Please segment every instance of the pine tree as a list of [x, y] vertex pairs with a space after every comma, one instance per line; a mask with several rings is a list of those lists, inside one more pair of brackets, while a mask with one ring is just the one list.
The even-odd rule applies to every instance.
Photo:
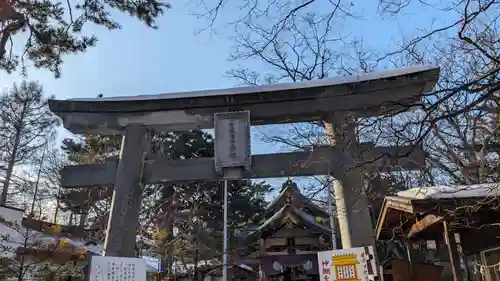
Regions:
[[[59, 197], [60, 205], [63, 211], [71, 211], [71, 218], [76, 214], [80, 215], [80, 220], [79, 224], [83, 226], [87, 223], [105, 228], [110, 201], [112, 194], [113, 186], [104, 186], [88, 189], [79, 189], [63, 190]], [[110, 157], [117, 156], [120, 150], [121, 136], [117, 135], [108, 136], [94, 135], [88, 135], [83, 141], [79, 141], [72, 139], [64, 139], [61, 147], [63, 151], [68, 157], [67, 162], [75, 164], [81, 164], [100, 163], [105, 161]], [[99, 202], [104, 204], [94, 204]]]
[[[222, 250], [222, 230], [223, 198], [221, 182], [190, 182], [184, 183], [149, 185], [145, 187], [142, 205], [140, 229], [142, 235], [158, 239], [158, 246], [156, 250], [161, 253], [165, 267], [171, 269], [173, 257], [184, 259], [186, 263], [193, 263], [197, 260], [210, 260], [220, 258]], [[185, 159], [214, 156], [213, 139], [211, 135], [201, 131], [191, 131], [178, 133], [153, 133], [151, 137], [151, 152], [159, 157], [170, 159]], [[259, 219], [259, 215], [266, 203], [263, 194], [269, 189], [266, 184], [244, 180], [230, 182], [229, 191], [230, 207], [229, 218], [229, 228], [231, 233], [237, 232], [239, 226]], [[99, 136], [95, 135], [86, 137], [82, 142], [71, 140], [64, 140], [62, 149], [68, 154], [70, 162], [77, 163], [92, 163], [105, 161], [109, 156], [116, 156], [119, 152], [121, 136]], [[97, 188], [66, 191], [61, 199], [61, 203], [74, 212], [98, 212], [88, 207], [95, 207], [97, 202], [106, 202], [110, 200], [112, 187]], [[196, 268], [193, 273], [196, 280], [202, 280], [208, 269]], [[109, 212], [109, 205], [101, 204], [104, 208], [98, 211], [106, 217]], [[95, 195], [100, 189], [105, 191]], [[174, 228], [176, 233], [174, 238]]]
[[[222, 253], [223, 197], [222, 182], [197, 182], [189, 183], [162, 185], [159, 198], [156, 205], [161, 206], [160, 211], [156, 216], [157, 227], [168, 234], [159, 245], [164, 256], [164, 265], [169, 268], [173, 255], [187, 263], [195, 264], [191, 273], [193, 280], [203, 280], [205, 274], [214, 268], [198, 266], [198, 262], [205, 260], [220, 260]], [[240, 226], [250, 222], [258, 221], [260, 213], [266, 204], [263, 195], [268, 191], [269, 186], [263, 183], [257, 183], [247, 180], [231, 181], [228, 188], [229, 207], [228, 224], [230, 234], [237, 232]], [[214, 148], [213, 139], [210, 134], [200, 131], [190, 131], [192, 132], [155, 134], [152, 139], [152, 151], [169, 159], [185, 159], [214, 156]], [[178, 233], [173, 237], [174, 227]]]
[[[156, 28], [155, 21], [170, 5], [161, 0], [129, 1], [112, 0], [108, 1], [85, 0], [76, 2], [38, 0], [32, 1], [20, 1], [0, 0], [0, 57], [0, 70], [11, 72], [21, 67], [21, 70], [25, 71], [25, 61], [31, 60], [35, 67], [48, 69], [54, 73], [56, 77], [60, 75], [60, 69], [64, 55], [84, 52], [90, 47], [94, 46], [97, 41], [97, 37], [87, 35], [83, 32], [84, 27], [92, 24], [104, 27], [110, 30], [117, 30], [121, 28], [120, 23], [111, 16], [115, 10], [122, 13], [128, 14], [152, 28]], [[130, 38], [135, 41], [138, 38]]]
[[8, 195], [9, 189], [14, 180], [14, 174], [16, 166], [30, 164], [40, 150], [44, 148], [46, 144], [53, 136], [59, 119], [51, 113], [48, 107], [47, 100], [43, 94], [42, 86], [35, 82], [22, 82], [19, 86], [15, 85], [10, 89], [4, 91], [0, 97], [0, 140], [1, 160], [5, 171], [2, 194], [0, 200], [0, 205], [5, 205]]

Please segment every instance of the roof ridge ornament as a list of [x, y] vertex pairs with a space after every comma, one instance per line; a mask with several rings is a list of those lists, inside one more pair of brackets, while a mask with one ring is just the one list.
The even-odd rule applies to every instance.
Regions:
[[293, 188], [298, 189], [298, 186], [289, 176], [286, 181], [282, 184], [282, 186], [281, 190], [284, 190], [289, 187]]

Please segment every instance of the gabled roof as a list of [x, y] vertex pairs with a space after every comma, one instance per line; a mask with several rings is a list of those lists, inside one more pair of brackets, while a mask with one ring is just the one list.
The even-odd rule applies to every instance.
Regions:
[[249, 233], [247, 237], [247, 241], [259, 239], [263, 236], [268, 236], [273, 234], [283, 226], [289, 220], [296, 225], [304, 227], [309, 231], [314, 233], [318, 233], [325, 234], [327, 238], [331, 236], [331, 228], [328, 226], [317, 222], [315, 217], [289, 204], [286, 204], [278, 211], [272, 216], [264, 222], [256, 229]]
[[[421, 187], [398, 192], [396, 196], [389, 196], [385, 197], [377, 223], [375, 234], [377, 240], [390, 240], [398, 236], [412, 237], [418, 235], [433, 234], [431, 230], [436, 230], [443, 220], [452, 219], [462, 216], [466, 216], [470, 219], [473, 215], [478, 214], [483, 216], [475, 220], [486, 225], [485, 219], [495, 219], [494, 213], [498, 213], [497, 205], [500, 200], [500, 193], [498, 190], [498, 184], [477, 184], [479, 185], [443, 186]], [[485, 215], [488, 211], [492, 211], [489, 215]]]
[[500, 191], [498, 183], [482, 183], [484, 184], [468, 185], [446, 186], [436, 186], [412, 188], [410, 189], [398, 192], [397, 196], [402, 197], [420, 200], [427, 199], [459, 199], [468, 198], [491, 197], [496, 197], [500, 196]]
[[304, 207], [310, 211], [312, 215], [322, 217], [328, 218], [329, 214], [324, 210], [315, 204], [308, 198], [301, 193], [296, 184], [296, 183], [288, 179], [282, 186], [281, 190], [278, 196], [270, 203], [266, 207], [265, 214], [266, 216], [277, 211], [287, 204], [288, 197], [293, 197], [295, 198], [289, 203], [296, 208], [300, 209]]

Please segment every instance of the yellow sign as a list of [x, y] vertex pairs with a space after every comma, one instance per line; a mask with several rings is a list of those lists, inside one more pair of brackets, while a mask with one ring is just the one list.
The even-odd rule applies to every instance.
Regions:
[[374, 252], [372, 245], [365, 247], [361, 247], [345, 249], [339, 249], [328, 251], [322, 251], [317, 253], [318, 257], [318, 264], [320, 276], [320, 281], [369, 281], [374, 279], [370, 278], [376, 276], [377, 272], [374, 271], [375, 267]]
[[357, 270], [357, 267], [359, 263], [356, 254], [345, 254], [347, 255], [332, 256], [332, 271], [334, 276], [334, 280], [353, 281], [360, 281]]

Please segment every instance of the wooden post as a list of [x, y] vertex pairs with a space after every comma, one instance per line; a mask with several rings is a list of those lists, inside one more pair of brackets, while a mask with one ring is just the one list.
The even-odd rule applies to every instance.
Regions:
[[457, 244], [455, 239], [454, 234], [451, 230], [447, 221], [443, 221], [443, 229], [444, 229], [443, 233], [445, 242], [447, 246], [453, 277], [453, 281], [463, 281], [462, 270], [461, 271], [460, 258], [458, 251]]
[[90, 278], [91, 269], [92, 259], [92, 254], [88, 250], [86, 254], [87, 258], [87, 265], [84, 267], [83, 272], [83, 281], [91, 281]]
[[364, 191], [365, 184], [361, 168], [356, 166], [356, 152], [357, 146], [354, 117], [346, 116], [330, 116], [325, 123], [325, 134], [328, 142], [333, 146], [341, 146], [343, 153], [342, 158], [334, 161], [342, 161], [343, 172], [342, 177], [333, 183], [339, 228], [343, 249], [357, 247], [374, 245], [373, 229], [369, 209], [368, 200]]
[[121, 150], [119, 163], [115, 182], [110, 215], [105, 243], [105, 256], [134, 257], [135, 255], [136, 234], [138, 223], [142, 190], [142, 186], [141, 181], [145, 147], [147, 142], [146, 131], [145, 127], [138, 125], [134, 125], [126, 127]]
[[261, 256], [265, 256], [266, 254], [266, 246], [265, 241], [264, 239], [260, 239], [259, 242], [259, 255]]
[[411, 250], [411, 246], [412, 247], [411, 241], [405, 240], [405, 243], [407, 254], [409, 269], [410, 280], [408, 281], [415, 281], [415, 273], [413, 269], [412, 248]]

